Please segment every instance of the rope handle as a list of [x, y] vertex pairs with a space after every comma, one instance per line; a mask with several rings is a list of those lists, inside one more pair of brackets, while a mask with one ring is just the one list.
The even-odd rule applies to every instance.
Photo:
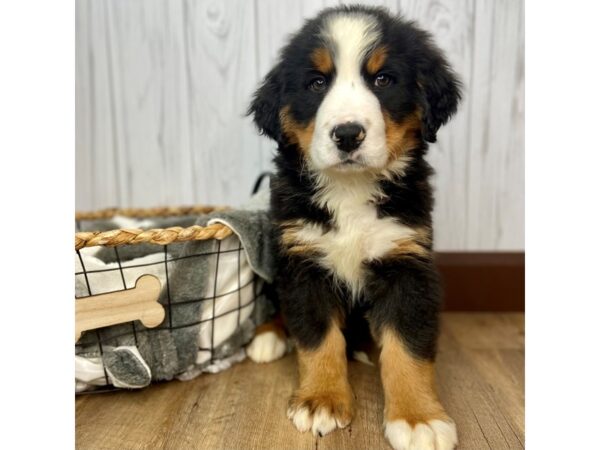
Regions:
[[101, 245], [106, 246], [115, 246], [129, 244], [149, 243], [154, 244], [164, 245], [176, 242], [181, 242], [195, 240], [203, 240], [214, 239], [221, 240], [229, 236], [233, 233], [231, 229], [223, 224], [216, 223], [208, 226], [204, 226], [194, 225], [186, 228], [178, 227], [172, 227], [161, 229], [152, 229], [148, 230], [136, 229], [120, 229], [101, 232], [100, 231], [88, 232], [79, 232], [75, 234], [75, 251], [82, 248]]
[[[75, 250], [87, 247], [100, 246], [115, 246], [129, 244], [149, 243], [162, 245], [193, 240], [224, 239], [232, 234], [232, 230], [223, 224], [214, 224], [209, 226], [203, 226], [195, 225], [185, 228], [175, 226], [170, 228], [145, 230], [139, 229], [118, 229], [105, 231], [77, 232], [75, 236]], [[218, 206], [206, 206], [197, 205], [193, 206], [169, 207], [139, 208], [109, 208], [97, 211], [87, 212], [76, 212], [76, 221], [87, 220], [110, 219], [117, 215], [139, 218], [199, 215], [230, 209], [228, 207]]]
[[117, 215], [139, 218], [176, 216], [195, 215], [207, 214], [213, 212], [221, 211], [229, 209], [228, 207], [218, 206], [204, 206], [197, 205], [193, 206], [169, 207], [141, 208], [109, 208], [97, 211], [85, 212], [76, 212], [75, 220], [90, 220], [107, 219], [112, 218]]

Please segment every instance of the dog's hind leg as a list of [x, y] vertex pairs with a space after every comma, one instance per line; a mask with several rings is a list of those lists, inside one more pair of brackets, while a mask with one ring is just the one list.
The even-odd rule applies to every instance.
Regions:
[[256, 329], [254, 338], [246, 348], [246, 354], [251, 360], [257, 363], [266, 363], [274, 361], [283, 357], [286, 353], [288, 348], [287, 337], [281, 317], [277, 316], [271, 321], [258, 326]]

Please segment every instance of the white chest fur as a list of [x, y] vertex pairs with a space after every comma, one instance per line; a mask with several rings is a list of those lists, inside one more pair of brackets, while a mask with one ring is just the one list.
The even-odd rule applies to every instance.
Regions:
[[320, 264], [331, 271], [337, 278], [347, 283], [355, 295], [362, 290], [364, 279], [364, 263], [381, 258], [397, 246], [396, 241], [410, 239], [416, 232], [411, 228], [398, 222], [392, 217], [378, 218], [376, 206], [372, 203], [381, 195], [373, 180], [366, 176], [353, 175], [334, 179], [319, 179], [322, 189], [316, 200], [320, 206], [329, 210], [332, 215], [335, 226], [328, 230], [317, 224], [304, 224], [295, 234], [296, 241], [311, 246], [322, 255], [319, 260]]

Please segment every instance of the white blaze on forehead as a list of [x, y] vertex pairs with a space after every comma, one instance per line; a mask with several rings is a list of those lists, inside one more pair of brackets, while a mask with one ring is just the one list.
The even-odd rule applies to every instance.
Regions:
[[361, 64], [367, 52], [375, 43], [379, 37], [378, 25], [376, 21], [372, 16], [354, 14], [352, 15], [341, 15], [332, 17], [327, 23], [324, 32], [324, 36], [334, 47], [334, 57], [338, 79], [360, 79]]
[[332, 83], [317, 112], [310, 154], [313, 165], [316, 169], [323, 170], [340, 163], [340, 155], [336, 145], [331, 138], [331, 132], [335, 126], [347, 122], [358, 122], [365, 130], [366, 136], [361, 146], [355, 153], [354, 157], [367, 167], [380, 170], [384, 168], [388, 160], [385, 133], [385, 124], [379, 101], [375, 95], [369, 88], [362, 76], [362, 68], [368, 53], [377, 43], [380, 37], [379, 25], [375, 18], [367, 14], [351, 13], [341, 13], [331, 16], [325, 23], [320, 36], [332, 50], [335, 73]]

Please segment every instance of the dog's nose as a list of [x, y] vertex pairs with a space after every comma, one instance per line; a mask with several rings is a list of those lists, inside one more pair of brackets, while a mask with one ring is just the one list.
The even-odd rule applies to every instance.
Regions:
[[366, 136], [366, 132], [363, 126], [356, 122], [349, 122], [337, 125], [331, 130], [331, 137], [336, 144], [338, 149], [344, 152], [350, 152], [358, 148]]

